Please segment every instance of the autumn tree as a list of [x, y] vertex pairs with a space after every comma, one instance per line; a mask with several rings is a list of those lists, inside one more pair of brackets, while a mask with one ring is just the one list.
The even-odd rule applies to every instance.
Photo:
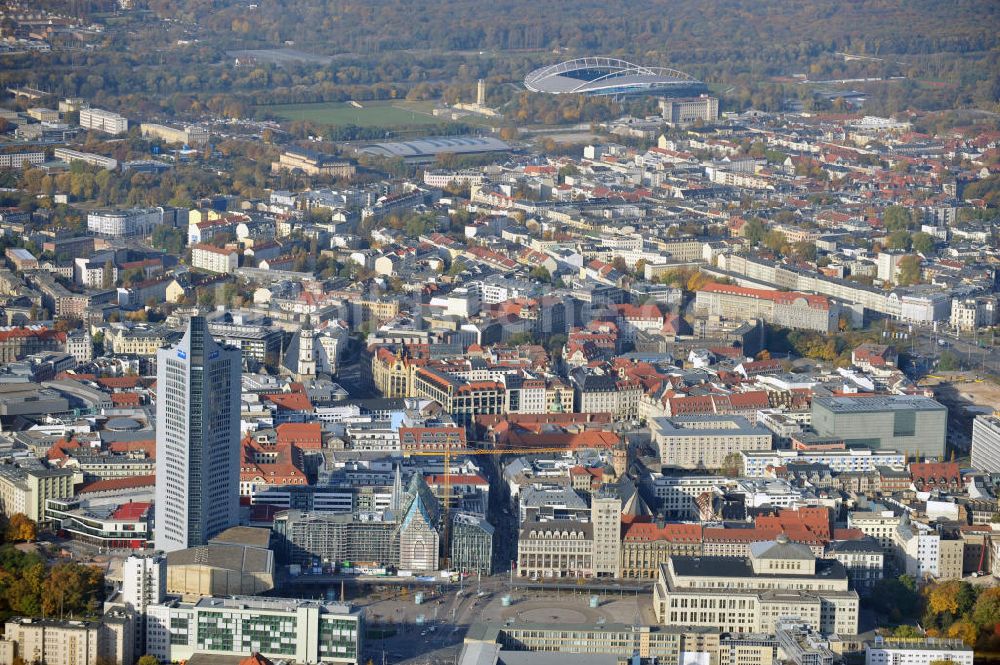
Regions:
[[763, 239], [763, 245], [775, 253], [780, 255], [787, 244], [784, 234], [776, 230], [771, 230], [766, 233]]
[[981, 592], [973, 608], [971, 618], [975, 625], [982, 629], [987, 629], [992, 630], [995, 625], [1000, 624], [1000, 587], [990, 587]]
[[912, 215], [909, 209], [902, 206], [895, 205], [887, 207], [883, 214], [883, 224], [887, 230], [892, 231], [907, 230], [912, 225]]
[[935, 245], [933, 237], [929, 234], [924, 232], [918, 232], [913, 234], [911, 239], [912, 243], [912, 249], [920, 254], [927, 255], [933, 252]]
[[817, 249], [815, 243], [807, 240], [803, 240], [793, 244], [792, 249], [794, 256], [800, 260], [812, 262], [816, 261], [817, 255]]
[[688, 291], [695, 292], [699, 290], [711, 281], [711, 278], [707, 275], [699, 271], [694, 271], [687, 280], [686, 287]]
[[[961, 639], [964, 643], [970, 646], [975, 646], [977, 641], [979, 632], [974, 624], [970, 620], [963, 619], [956, 622], [949, 627], [947, 631], [947, 637]], [[932, 661], [931, 665], [935, 665], [938, 661]]]
[[15, 513], [8, 521], [5, 537], [8, 542], [30, 542], [35, 540], [37, 536], [37, 528], [35, 522], [22, 513]]
[[109, 289], [114, 283], [114, 263], [109, 259], [104, 264], [102, 272], [102, 289]]
[[889, 249], [898, 250], [909, 250], [911, 246], [912, 242], [911, 236], [909, 232], [905, 230], [897, 230], [888, 235], [886, 243]]
[[898, 274], [897, 283], [902, 286], [917, 284], [921, 281], [921, 261], [919, 255], [907, 255], [901, 259], [897, 265], [898, 269]]
[[744, 226], [742, 230], [742, 235], [753, 245], [758, 245], [763, 241], [767, 231], [760, 218], [751, 218]]

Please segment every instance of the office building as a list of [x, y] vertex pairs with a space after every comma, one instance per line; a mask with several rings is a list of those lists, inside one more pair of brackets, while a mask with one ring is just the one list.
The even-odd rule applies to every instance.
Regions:
[[841, 310], [839, 304], [822, 295], [750, 288], [739, 286], [713, 283], [706, 285], [696, 292], [695, 307], [699, 314], [706, 316], [718, 316], [732, 320], [745, 320], [758, 317], [769, 323], [795, 329], [810, 330], [826, 333], [837, 332]]
[[149, 235], [158, 226], [163, 222], [163, 208], [157, 208], [143, 209], [137, 208], [126, 210], [108, 210], [96, 211], [89, 213], [87, 219], [88, 231], [92, 234], [113, 237], [129, 237]]
[[812, 424], [818, 435], [841, 438], [848, 446], [865, 446], [875, 450], [891, 449], [926, 458], [943, 458], [945, 454], [947, 415], [947, 408], [928, 397], [905, 395], [874, 395], [857, 397], [816, 397], [812, 402]]
[[128, 130], [128, 119], [116, 113], [104, 110], [93, 108], [84, 108], [79, 111], [79, 118], [80, 126], [85, 129], [99, 131], [113, 135], [118, 135], [124, 133]]
[[[599, 655], [607, 655], [610, 663], [619, 663], [640, 654], [644, 662], [655, 662], [661, 665], [679, 665], [685, 661], [682, 654], [706, 655], [706, 662], [717, 663], [720, 649], [724, 641], [718, 630], [667, 626], [654, 626], [615, 624], [600, 625], [536, 623], [518, 622], [512, 625], [480, 623], [471, 625], [465, 640], [468, 649], [479, 645], [493, 645], [502, 649], [501, 656], [508, 654], [527, 656], [526, 652], [536, 652], [534, 658], [519, 658], [514, 662], [527, 663], [569, 662], [547, 659], [545, 653], [575, 654], [577, 661], [588, 664], [606, 662], [595, 658]], [[482, 662], [463, 659], [461, 663]], [[758, 660], [757, 665], [768, 665]], [[501, 657], [500, 662], [509, 662]], [[748, 661], [740, 665], [751, 665]]]
[[817, 559], [807, 546], [791, 542], [781, 534], [776, 540], [751, 544], [749, 557], [744, 559], [719, 556], [686, 557], [673, 555], [662, 567], [654, 591], [654, 610], [659, 621], [664, 624], [715, 627], [730, 633], [774, 633], [781, 618], [794, 616], [810, 628], [825, 634], [857, 634], [859, 600], [857, 592], [849, 589], [848, 574], [837, 560]]
[[972, 665], [974, 653], [973, 648], [965, 644], [960, 639], [926, 638], [887, 639], [877, 635], [874, 642], [865, 646], [865, 665], [928, 665], [945, 662], [957, 665]]
[[399, 561], [399, 549], [397, 537], [398, 523], [385, 513], [353, 513], [305, 512], [298, 510], [289, 510], [280, 513], [275, 517], [273, 529], [276, 537], [278, 555], [287, 563], [310, 566], [316, 559], [325, 564], [333, 564], [347, 561], [380, 566], [397, 565]]
[[622, 551], [621, 576], [627, 579], [656, 580], [661, 565], [666, 563], [671, 556], [700, 556], [702, 552], [702, 528], [700, 524], [667, 523], [660, 522], [635, 522], [626, 525], [622, 537]]
[[198, 126], [190, 125], [183, 128], [176, 128], [153, 123], [141, 123], [140, 128], [143, 137], [158, 139], [168, 144], [182, 144], [191, 146], [207, 144], [209, 140], [209, 134], [207, 130]]
[[362, 611], [345, 604], [294, 599], [238, 596], [226, 598], [204, 598], [193, 604], [182, 603], [175, 600], [148, 607], [147, 652], [163, 662], [187, 661], [194, 653], [237, 656], [258, 653], [269, 659], [308, 664], [324, 663], [354, 665], [361, 662], [364, 624]]
[[279, 156], [279, 160], [271, 164], [272, 172], [286, 171], [291, 172], [299, 171], [308, 175], [325, 175], [338, 178], [352, 178], [356, 173], [356, 167], [350, 162], [339, 160], [332, 156], [300, 148], [289, 148]]
[[846, 540], [830, 542], [825, 556], [838, 561], [842, 564], [847, 572], [851, 588], [857, 591], [862, 595], [868, 594], [883, 577], [884, 573], [885, 554], [882, 544], [871, 536], [855, 540]]
[[9, 363], [21, 360], [30, 355], [41, 353], [63, 351], [66, 343], [66, 333], [39, 325], [18, 327], [6, 327], [0, 328], [0, 363]]
[[728, 456], [747, 451], [769, 451], [772, 447], [773, 434], [768, 428], [758, 425], [751, 425], [747, 419], [741, 416], [676, 416], [672, 418], [651, 418], [652, 439], [659, 446], [661, 464], [692, 469], [720, 469], [726, 462]]
[[451, 565], [453, 570], [488, 575], [492, 574], [492, 565], [494, 534], [495, 530], [493, 526], [482, 517], [466, 513], [454, 513], [451, 532]]
[[224, 323], [209, 323], [209, 331], [214, 338], [220, 342], [240, 349], [244, 360], [253, 360], [271, 369], [276, 369], [280, 360], [283, 337], [281, 329], [265, 326], [228, 324]]
[[591, 521], [593, 525], [593, 566], [595, 577], [621, 578], [621, 525], [622, 501], [613, 489], [609, 487], [598, 491], [591, 499]]
[[659, 100], [659, 106], [664, 120], [669, 123], [685, 125], [693, 123], [699, 120], [709, 123], [717, 121], [719, 116], [719, 98], [703, 95], [698, 97], [688, 98], [668, 98]]
[[1000, 419], [995, 415], [979, 415], [974, 419], [971, 446], [971, 464], [975, 469], [989, 473], [1000, 473]]
[[160, 350], [157, 354], [157, 398], [156, 539], [157, 548], [167, 552], [205, 544], [212, 536], [237, 524], [240, 463], [240, 423], [241, 359], [239, 350], [221, 346], [213, 340], [203, 317], [192, 317], [184, 336], [176, 346]]

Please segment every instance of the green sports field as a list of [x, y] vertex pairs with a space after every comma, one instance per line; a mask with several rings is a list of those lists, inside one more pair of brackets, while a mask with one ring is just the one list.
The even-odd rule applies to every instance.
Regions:
[[320, 103], [259, 106], [258, 111], [276, 116], [287, 121], [301, 120], [321, 124], [339, 126], [352, 125], [360, 127], [398, 127], [435, 124], [449, 121], [444, 117], [434, 117], [431, 113], [434, 103], [424, 102], [384, 101], [360, 102], [363, 108], [358, 108], [348, 103]]

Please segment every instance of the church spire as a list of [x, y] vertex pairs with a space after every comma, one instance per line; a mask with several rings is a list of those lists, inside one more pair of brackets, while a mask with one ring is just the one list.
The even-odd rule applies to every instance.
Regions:
[[403, 491], [400, 464], [396, 463], [395, 469], [391, 499], [391, 511], [398, 516], [398, 514], [401, 508]]

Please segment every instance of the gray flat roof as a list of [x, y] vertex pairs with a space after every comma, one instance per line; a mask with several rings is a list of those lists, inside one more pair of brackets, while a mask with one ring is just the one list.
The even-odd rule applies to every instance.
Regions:
[[822, 559], [816, 559], [816, 576], [776, 575], [758, 574], [754, 572], [749, 559], [719, 556], [701, 556], [697, 557], [683, 556], [673, 556], [672, 558], [674, 570], [678, 576], [695, 577], [727, 577], [760, 578], [765, 579], [772, 578], [779, 579], [800, 577], [806, 579], [846, 579], [846, 572], [842, 564], [836, 560]]
[[933, 399], [921, 396], [901, 395], [881, 395], [866, 397], [844, 397], [840, 396], [826, 397], [815, 397], [812, 403], [837, 413], [866, 413], [884, 411], [907, 410], [930, 411], [945, 411], [946, 407]]

